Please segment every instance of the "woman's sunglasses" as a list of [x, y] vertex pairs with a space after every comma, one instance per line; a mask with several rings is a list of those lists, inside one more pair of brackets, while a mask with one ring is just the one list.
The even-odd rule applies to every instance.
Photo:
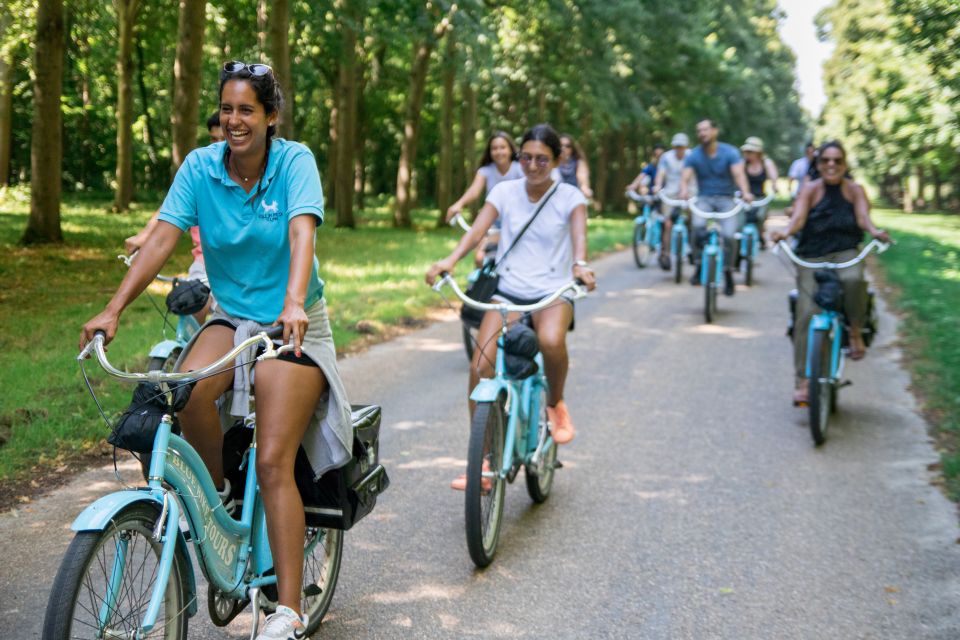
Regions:
[[835, 164], [840, 165], [845, 163], [844, 158], [830, 157], [821, 157], [816, 161], [821, 164]]
[[273, 72], [272, 68], [268, 65], [259, 63], [249, 64], [239, 61], [229, 61], [224, 64], [222, 68], [222, 74], [233, 74], [245, 71], [252, 76], [258, 77], [267, 75]]

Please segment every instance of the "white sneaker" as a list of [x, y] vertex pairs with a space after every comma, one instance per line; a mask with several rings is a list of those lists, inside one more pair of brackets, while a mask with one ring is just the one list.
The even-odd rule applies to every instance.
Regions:
[[307, 621], [307, 616], [300, 617], [290, 608], [282, 605], [277, 607], [276, 612], [266, 618], [263, 628], [255, 640], [300, 640], [305, 638]]

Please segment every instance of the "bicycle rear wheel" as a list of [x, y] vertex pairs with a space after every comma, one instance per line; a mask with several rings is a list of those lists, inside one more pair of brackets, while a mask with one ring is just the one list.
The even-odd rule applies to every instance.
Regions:
[[753, 282], [753, 271], [754, 263], [753, 256], [749, 253], [745, 259], [745, 284], [748, 286], [752, 286]]
[[[527, 490], [530, 497], [534, 502], [539, 504], [545, 502], [549, 496], [556, 470], [557, 452], [557, 444], [551, 441], [550, 445], [542, 450], [540, 460], [532, 469], [530, 465], [525, 466], [525, 477]], [[547, 411], [547, 391], [545, 387], [541, 387], [538, 400], [539, 406], [538, 414], [534, 417], [535, 423], [530, 426], [537, 428], [537, 441], [539, 442], [550, 429]]]
[[646, 241], [646, 234], [647, 232], [645, 223], [635, 224], [633, 238], [633, 254], [638, 268], [645, 268], [650, 254], [650, 248]]
[[717, 271], [717, 262], [715, 256], [710, 255], [703, 258], [707, 261], [706, 266], [707, 280], [704, 286], [704, 314], [706, 323], [712, 323], [715, 317], [716, 311], [716, 293], [717, 287], [716, 283]]
[[477, 403], [472, 423], [468, 453], [465, 504], [465, 525], [467, 544], [471, 558], [477, 567], [484, 568], [493, 561], [500, 531], [506, 485], [504, 478], [500, 476], [504, 456], [505, 420], [502, 398], [496, 401]]
[[78, 532], [69, 546], [53, 584], [46, 612], [42, 636], [44, 640], [83, 638], [143, 638], [147, 640], [181, 640], [187, 637], [188, 617], [186, 611], [184, 579], [186, 567], [185, 549], [177, 549], [176, 554], [156, 624], [150, 632], [143, 632], [140, 626], [157, 581], [162, 544], [153, 539], [153, 530], [158, 514], [154, 506], [136, 502], [119, 513], [106, 530]]
[[[673, 256], [674, 260], [674, 279], [676, 284], [680, 284], [682, 282], [683, 272], [683, 253], [682, 248], [678, 248]], [[679, 240], [677, 244], [680, 244]]]
[[835, 401], [835, 386], [832, 380], [831, 361], [831, 337], [828, 331], [814, 331], [810, 348], [810, 358], [809, 400], [808, 404], [811, 435], [816, 445], [822, 445], [825, 441], [832, 407]]

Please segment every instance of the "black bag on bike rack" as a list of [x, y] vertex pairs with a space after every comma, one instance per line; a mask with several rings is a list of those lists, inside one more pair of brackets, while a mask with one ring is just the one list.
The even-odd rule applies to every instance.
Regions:
[[200, 280], [192, 279], [185, 280], [175, 279], [173, 283], [173, 288], [167, 296], [166, 305], [170, 313], [181, 316], [194, 314], [202, 310], [206, 304], [210, 294], [210, 288]]
[[[140, 382], [134, 390], [131, 403], [118, 420], [107, 439], [108, 443], [116, 447], [138, 453], [148, 453], [152, 451], [155, 436], [163, 415], [168, 414], [173, 415], [186, 405], [193, 387], [193, 384], [180, 384], [173, 388], [173, 407], [167, 404], [166, 396], [158, 384], [149, 382]], [[178, 423], [174, 419], [174, 432], [179, 433]]]
[[822, 309], [839, 313], [843, 313], [843, 291], [841, 282], [839, 277], [835, 271], [823, 269], [814, 272], [814, 278], [818, 285], [813, 298], [815, 303]]
[[358, 521], [371, 512], [375, 506], [378, 495], [389, 487], [389, 479], [385, 470], [378, 460], [378, 441], [381, 418], [380, 406], [353, 406], [352, 417], [354, 436], [352, 457], [345, 466], [326, 472], [316, 481], [304, 449], [300, 447], [295, 462], [295, 480], [304, 504], [306, 525], [348, 530]]

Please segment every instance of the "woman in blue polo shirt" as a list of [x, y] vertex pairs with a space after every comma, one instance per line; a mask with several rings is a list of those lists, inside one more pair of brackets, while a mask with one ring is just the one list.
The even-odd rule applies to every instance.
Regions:
[[[212, 363], [239, 342], [269, 325], [283, 324], [283, 340], [296, 346], [294, 354], [257, 365], [257, 473], [265, 507], [269, 541], [275, 562], [280, 605], [257, 639], [287, 638], [303, 625], [300, 612], [305, 512], [293, 478], [294, 461], [301, 442], [317, 475], [346, 463], [351, 453], [350, 407], [337, 371], [335, 355], [315, 253], [315, 232], [323, 217], [323, 201], [318, 171], [312, 153], [302, 144], [273, 138], [283, 98], [271, 69], [265, 65], [228, 62], [220, 75], [220, 117], [226, 141], [190, 152], [180, 168], [160, 210], [159, 222], [105, 310], [83, 326], [82, 343], [90, 340], [96, 330], [105, 330], [108, 341], [115, 336], [121, 311], [147, 287], [173, 251], [182, 232], [195, 225], [199, 226], [210, 285], [220, 307], [187, 349], [179, 366], [181, 370], [197, 369]], [[222, 436], [216, 400], [232, 388], [232, 415], [245, 415], [249, 409], [249, 367], [242, 367], [197, 382], [186, 407], [178, 414], [186, 437], [202, 456], [226, 503], [229, 489], [225, 485], [221, 458]]]

